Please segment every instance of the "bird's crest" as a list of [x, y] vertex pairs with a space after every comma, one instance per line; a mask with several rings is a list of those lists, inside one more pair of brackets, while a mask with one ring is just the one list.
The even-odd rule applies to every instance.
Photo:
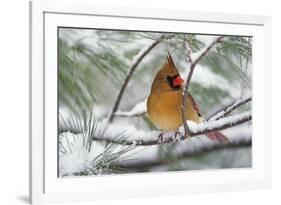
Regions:
[[159, 78], [160, 76], [163, 77], [169, 75], [171, 76], [179, 74], [178, 70], [172, 58], [170, 53], [168, 51], [168, 53], [166, 61], [162, 67], [159, 71], [158, 74], [160, 74]]
[[156, 75], [153, 81], [151, 90], [155, 92], [164, 91], [169, 91], [174, 90], [173, 86], [172, 88], [169, 82], [169, 78], [172, 78], [171, 83], [173, 79], [174, 78], [177, 76], [179, 76], [179, 72], [170, 54], [169, 51], [167, 56], [166, 61]]
[[174, 68], [176, 68], [175, 64], [169, 52], [168, 51], [167, 61], [170, 66]]

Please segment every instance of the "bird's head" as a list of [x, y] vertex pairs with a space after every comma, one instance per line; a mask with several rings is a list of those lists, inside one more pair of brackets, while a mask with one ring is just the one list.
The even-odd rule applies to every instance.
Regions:
[[184, 81], [181, 77], [177, 68], [173, 61], [172, 57], [171, 56], [169, 52], [167, 58], [167, 59], [163, 66], [162, 67], [158, 72], [155, 77], [152, 86], [152, 91], [156, 91], [154, 92], [161, 91], [167, 91], [180, 90]]

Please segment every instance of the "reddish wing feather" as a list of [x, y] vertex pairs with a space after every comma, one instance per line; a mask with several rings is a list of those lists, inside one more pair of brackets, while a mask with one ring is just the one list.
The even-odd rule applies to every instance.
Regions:
[[212, 140], [215, 141], [226, 144], [229, 143], [229, 139], [224, 135], [220, 132], [216, 131], [212, 131], [214, 132], [210, 132], [206, 134], [207, 137]]
[[[229, 139], [224, 135], [221, 132], [215, 131], [211, 132], [210, 132], [205, 135], [211, 140], [226, 144], [229, 143]], [[196, 102], [193, 97], [189, 94], [188, 97], [189, 97], [193, 107], [199, 114], [200, 112], [199, 108]]]

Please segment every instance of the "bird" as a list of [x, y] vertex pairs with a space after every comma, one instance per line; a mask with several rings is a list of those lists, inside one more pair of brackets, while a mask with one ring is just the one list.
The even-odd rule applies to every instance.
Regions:
[[[150, 120], [157, 128], [164, 132], [171, 131], [177, 131], [179, 127], [183, 126], [181, 111], [182, 101], [182, 97], [184, 81], [181, 76], [169, 52], [166, 61], [156, 75], [151, 86], [150, 94], [147, 100], [147, 113]], [[186, 111], [185, 115], [186, 119], [195, 123], [200, 123], [204, 121], [203, 117], [202, 117], [200, 112], [199, 107], [195, 100], [189, 92], [187, 96]], [[218, 131], [212, 131], [205, 134], [209, 139], [222, 143], [228, 143], [229, 141], [225, 135]]]

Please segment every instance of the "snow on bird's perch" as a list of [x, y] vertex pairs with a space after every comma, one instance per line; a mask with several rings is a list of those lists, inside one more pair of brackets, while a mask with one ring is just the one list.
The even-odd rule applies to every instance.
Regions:
[[[117, 123], [111, 123], [108, 127], [108, 123], [106, 119], [98, 122], [97, 125], [97, 132], [104, 132], [102, 138], [96, 136], [92, 136], [93, 140], [100, 141], [105, 141], [111, 143], [127, 145], [143, 146], [154, 145], [164, 143], [171, 143], [175, 141], [175, 138], [176, 131], [164, 133], [160, 131], [148, 131], [138, 130], [135, 126], [131, 125], [121, 125]], [[218, 120], [204, 122], [197, 124], [188, 120], [187, 122], [190, 128], [190, 136], [192, 137], [208, 133], [209, 132], [229, 128], [243, 123], [252, 120], [251, 113], [250, 111], [242, 113], [227, 117], [222, 118]], [[179, 135], [176, 140], [185, 140], [184, 133], [184, 128], [180, 127], [178, 131]], [[159, 143], [159, 135], [163, 134], [164, 139]], [[122, 137], [120, 140], [120, 135]]]

